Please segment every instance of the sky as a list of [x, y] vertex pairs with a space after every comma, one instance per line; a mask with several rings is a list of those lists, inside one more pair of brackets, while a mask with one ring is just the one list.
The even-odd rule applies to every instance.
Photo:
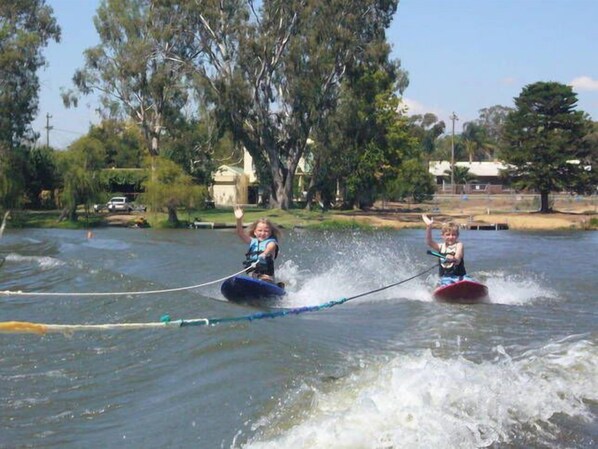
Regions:
[[[595, 23], [598, 16], [598, 1], [592, 0], [400, 0], [393, 22], [386, 35], [393, 48], [393, 58], [401, 60], [401, 67], [409, 73], [409, 85], [402, 96], [411, 114], [434, 113], [447, 124], [447, 132], [451, 131], [452, 123], [449, 117], [454, 112], [458, 118], [455, 122], [455, 133], [460, 133], [464, 123], [478, 118], [480, 109], [498, 105], [511, 107], [524, 86], [540, 81], [553, 81], [572, 86], [578, 97], [578, 109], [587, 112], [594, 120], [598, 120], [598, 27]], [[84, 64], [83, 51], [100, 43], [92, 22], [99, 0], [47, 0], [62, 30], [61, 43], [50, 43], [44, 52], [49, 65], [39, 72], [41, 84], [39, 114], [31, 126], [40, 134], [40, 142], [58, 148], [65, 148], [74, 140], [86, 134], [90, 125], [100, 122], [95, 110], [98, 103], [94, 96], [83, 97], [78, 108], [65, 109], [60, 96], [61, 90], [72, 88], [72, 75]], [[53, 128], [47, 133], [47, 124]]]

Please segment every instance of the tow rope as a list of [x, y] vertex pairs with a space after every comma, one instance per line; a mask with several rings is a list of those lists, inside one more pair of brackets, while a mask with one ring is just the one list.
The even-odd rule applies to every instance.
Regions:
[[221, 282], [231, 277], [246, 273], [247, 268], [245, 268], [238, 272], [222, 278], [200, 284], [182, 287], [157, 290], [136, 291], [116, 292], [44, 292], [35, 292], [13, 291], [8, 290], [0, 291], [0, 295], [11, 296], [23, 296], [54, 297], [75, 296], [79, 297], [98, 296], [113, 296], [144, 295], [164, 293], [174, 292], [195, 289]]
[[345, 303], [349, 301], [394, 287], [426, 274], [438, 266], [436, 264], [431, 267], [413, 276], [395, 283], [349, 297], [332, 300], [318, 305], [268, 311], [234, 317], [187, 319], [171, 320], [170, 315], [164, 315], [159, 322], [135, 323], [91, 324], [50, 324], [16, 321], [0, 322], [0, 333], [14, 334], [21, 333], [43, 335], [49, 333], [60, 333], [67, 335], [82, 331], [131, 330], [154, 329], [165, 329], [196, 326], [204, 326], [245, 321], [251, 321], [295, 315], [327, 309]]

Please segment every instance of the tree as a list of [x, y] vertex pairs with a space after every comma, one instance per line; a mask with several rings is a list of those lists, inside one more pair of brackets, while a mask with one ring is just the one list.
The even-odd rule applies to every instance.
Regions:
[[420, 146], [427, 158], [434, 153], [436, 146], [436, 141], [445, 131], [446, 126], [444, 121], [438, 121], [437, 115], [430, 113], [426, 113], [423, 115], [413, 115], [409, 117], [409, 122], [411, 126], [411, 134], [419, 140]]
[[507, 115], [514, 110], [512, 108], [499, 105], [489, 107], [479, 110], [479, 117], [476, 121], [476, 123], [485, 129], [486, 142], [491, 150], [495, 153], [496, 151], [500, 152], [502, 145], [503, 130]]
[[101, 191], [100, 170], [104, 167], [105, 159], [105, 149], [100, 140], [85, 136], [70, 144], [68, 151], [57, 153], [57, 163], [63, 182], [61, 198], [63, 209], [59, 220], [67, 219], [71, 221], [78, 221], [77, 206], [84, 203], [86, 213]]
[[388, 196], [393, 199], [402, 200], [409, 198], [416, 202], [420, 202], [431, 199], [435, 191], [434, 177], [429, 172], [420, 159], [415, 158], [407, 160], [401, 165], [397, 178], [387, 186]]
[[3, 155], [0, 147], [0, 206], [6, 210], [13, 209], [21, 207], [23, 199], [23, 192], [25, 185], [25, 179], [23, 175], [26, 165], [26, 158], [24, 149], [20, 146], [9, 153]]
[[308, 205], [316, 187], [327, 201], [338, 185], [343, 199], [343, 206], [364, 208], [370, 206], [386, 190], [386, 184], [395, 178], [404, 157], [416, 149], [416, 139], [411, 136], [409, 124], [400, 107], [400, 100], [395, 92], [404, 90], [406, 83], [398, 64], [387, 60], [387, 54], [382, 54], [377, 63], [365, 64], [353, 68], [344, 80], [336, 109], [330, 112], [326, 120], [314, 135], [316, 144], [309, 147], [314, 159], [313, 174], [308, 192]]
[[39, 81], [36, 71], [46, 63], [42, 50], [50, 40], [60, 41], [60, 29], [54, 17], [52, 8], [46, 5], [44, 0], [22, 0], [18, 1], [0, 1], [0, 149], [10, 149], [20, 144], [23, 138], [33, 139], [28, 127], [37, 114]]
[[139, 0], [101, 0], [94, 22], [101, 41], [99, 45], [85, 51], [85, 67], [75, 73], [73, 80], [77, 90], [65, 92], [62, 96], [66, 106], [77, 105], [79, 95], [99, 91], [104, 111], [108, 116], [120, 118], [124, 115], [139, 126], [145, 139], [147, 149], [152, 158], [160, 155], [160, 140], [163, 134], [175, 126], [187, 101], [187, 92], [182, 72], [182, 64], [166, 57], [165, 52], [175, 51], [180, 42], [173, 28], [170, 2]]
[[471, 173], [469, 167], [465, 167], [456, 165], [454, 167], [454, 175], [451, 169], [447, 169], [444, 173], [445, 175], [444, 177], [445, 181], [450, 183], [453, 178], [456, 185], [462, 185], [467, 184], [472, 181], [476, 179], [476, 176]]
[[505, 126], [505, 137], [506, 145], [502, 152], [503, 161], [511, 166], [508, 172], [517, 187], [537, 189], [541, 197], [541, 213], [551, 212], [548, 199], [551, 192], [565, 190], [583, 193], [593, 186], [578, 181], [587, 179], [588, 175], [587, 166], [591, 165], [591, 151], [590, 146], [585, 138], [591, 131], [591, 123], [584, 112], [575, 110], [577, 98], [571, 87], [555, 82], [538, 82], [524, 87], [521, 93], [515, 100], [516, 109], [508, 115]]
[[268, 167], [271, 186], [271, 206], [286, 209], [291, 204], [294, 173], [310, 137], [326, 115], [335, 107], [341, 81], [349, 68], [363, 59], [370, 47], [385, 41], [384, 29], [389, 26], [398, 1], [354, 0], [264, 0], [257, 11], [252, 0], [208, 0], [201, 2], [187, 0], [181, 2], [172, 21], [179, 25], [179, 35], [189, 37], [189, 47], [179, 55], [172, 51], [172, 57], [181, 62], [189, 62], [192, 72], [200, 81], [198, 87], [212, 101], [221, 120], [229, 126], [235, 139], [247, 149], [258, 167]]
[[147, 148], [144, 144], [144, 140], [139, 128], [134, 123], [112, 119], [105, 119], [98, 125], [91, 126], [88, 136], [96, 139], [102, 142], [106, 151], [106, 157], [105, 166], [113, 168], [141, 168], [144, 160], [148, 154]]
[[[179, 164], [185, 172], [192, 176], [195, 182], [202, 185], [207, 185], [211, 184], [216, 167], [212, 156], [222, 142], [217, 130], [213, 129], [209, 122], [203, 121], [190, 120], [183, 123], [166, 138], [163, 143], [163, 156]], [[223, 138], [224, 144], [230, 144], [230, 140]], [[228, 147], [229, 155], [232, 149]]]
[[36, 139], [29, 127], [38, 110], [38, 102], [39, 80], [36, 71], [46, 63], [42, 50], [50, 40], [60, 41], [60, 29], [55, 20], [52, 9], [45, 4], [45, 0], [24, 0], [20, 1], [0, 1], [0, 202], [0, 206], [7, 208], [20, 207], [23, 197], [22, 193], [25, 185], [24, 173], [26, 157], [22, 143]]
[[486, 129], [481, 125], [475, 122], [468, 122], [464, 123], [463, 130], [461, 137], [461, 141], [467, 152], [470, 164], [474, 159], [479, 160], [485, 157], [487, 153], [484, 149], [488, 146], [487, 142]]
[[192, 177], [184, 172], [180, 166], [164, 157], [154, 158], [152, 163], [155, 168], [155, 175], [154, 179], [150, 179], [144, 184], [145, 192], [142, 199], [147, 203], [151, 205], [154, 210], [166, 209], [168, 214], [168, 223], [172, 226], [176, 227], [179, 223], [177, 212], [177, 207], [185, 207], [196, 208], [203, 206], [207, 193], [207, 188], [193, 184]]
[[[52, 191], [57, 188], [59, 177], [56, 166], [56, 157], [54, 152], [50, 147], [36, 147], [27, 151], [27, 167], [25, 173], [25, 190], [30, 204], [34, 207], [42, 207], [42, 191]], [[54, 203], [50, 200], [50, 204]]]

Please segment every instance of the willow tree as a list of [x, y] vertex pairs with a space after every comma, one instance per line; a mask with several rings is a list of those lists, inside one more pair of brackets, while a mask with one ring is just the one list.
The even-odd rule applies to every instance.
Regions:
[[63, 94], [65, 105], [76, 105], [81, 94], [98, 93], [100, 98], [104, 115], [115, 118], [128, 118], [138, 125], [142, 131], [149, 154], [154, 158], [160, 154], [160, 137], [181, 118], [181, 112], [187, 101], [187, 91], [182, 74], [182, 65], [165, 56], [165, 52], [175, 51], [180, 42], [173, 26], [170, 5], [161, 5], [157, 1], [139, 0], [102, 0], [93, 21], [100, 38], [100, 44], [85, 51], [85, 66], [75, 72], [73, 79], [76, 88]]
[[195, 209], [202, 207], [207, 196], [207, 189], [194, 183], [192, 177], [186, 173], [181, 166], [170, 160], [163, 157], [158, 157], [152, 162], [155, 166], [155, 176], [144, 183], [144, 188], [145, 192], [142, 196], [143, 201], [150, 204], [153, 210], [157, 210], [166, 209], [168, 216], [168, 224], [173, 227], [180, 225], [177, 213], [177, 208], [184, 207]]
[[97, 200], [97, 196], [101, 191], [100, 171], [105, 165], [105, 148], [101, 141], [88, 136], [83, 136], [71, 144], [66, 152], [56, 152], [57, 165], [63, 181], [61, 192], [61, 204], [63, 208], [59, 220], [67, 219], [71, 221], [78, 221], [77, 208], [79, 204], [83, 204], [87, 213], [92, 203]]
[[[364, 58], [370, 45], [385, 40], [385, 32], [397, 7], [398, 0], [265, 0], [258, 3], [251, 0], [180, 0], [171, 14], [179, 28], [179, 35], [186, 37], [188, 45], [184, 52], [171, 52], [172, 59], [186, 64], [198, 81], [197, 86], [214, 105], [220, 119], [229, 126], [236, 141], [240, 142], [252, 156], [257, 167], [265, 168], [271, 185], [271, 207], [287, 209], [291, 204], [294, 174], [311, 134], [335, 106], [341, 81], [349, 68]], [[171, 4], [171, 0], [161, 0], [165, 4]]]

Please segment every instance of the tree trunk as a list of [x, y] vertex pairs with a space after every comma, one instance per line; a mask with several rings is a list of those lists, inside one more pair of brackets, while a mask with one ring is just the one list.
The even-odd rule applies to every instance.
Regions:
[[61, 222], [68, 219], [69, 221], [76, 222], [78, 218], [76, 211], [76, 207], [65, 207], [61, 212], [60, 217], [59, 215], [58, 221]]
[[541, 191], [540, 194], [541, 202], [540, 213], [550, 213], [551, 209], [549, 205], [549, 192], [547, 191]]
[[176, 208], [172, 207], [167, 207], [168, 215], [168, 223], [176, 227], [179, 223], [178, 217], [176, 212]]
[[292, 203], [292, 197], [294, 174], [297, 164], [292, 162], [288, 162], [288, 168], [284, 167], [278, 159], [276, 162], [271, 165], [272, 179], [271, 208], [277, 208], [285, 210], [288, 210]]

